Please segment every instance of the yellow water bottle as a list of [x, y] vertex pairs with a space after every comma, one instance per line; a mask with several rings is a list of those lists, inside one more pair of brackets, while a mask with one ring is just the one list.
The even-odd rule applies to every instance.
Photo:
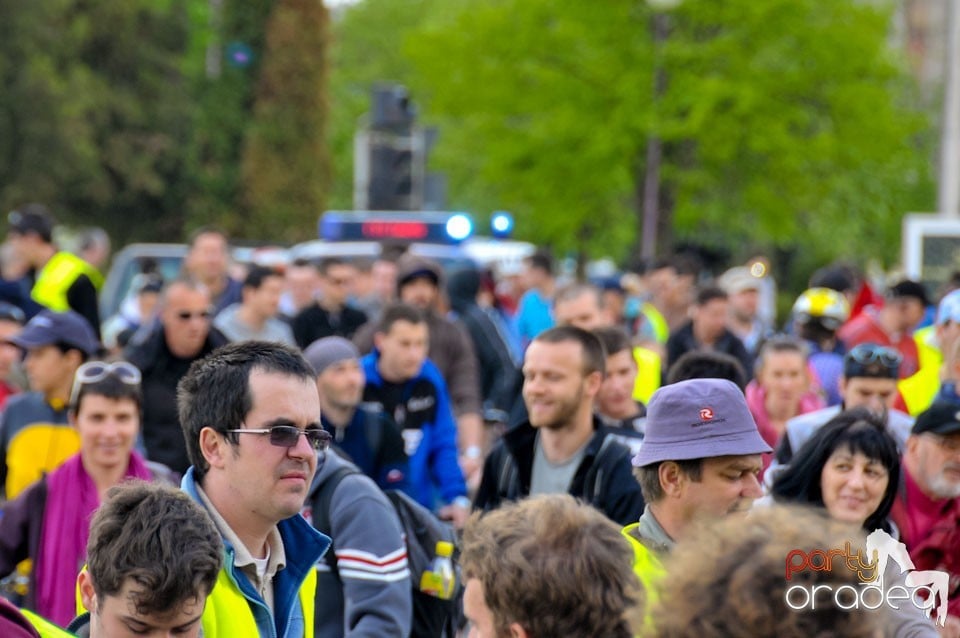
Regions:
[[456, 576], [452, 560], [454, 545], [446, 541], [437, 541], [436, 546], [436, 556], [432, 564], [431, 569], [422, 573], [420, 584], [420, 589], [423, 593], [443, 599], [448, 600], [452, 598], [456, 587]]

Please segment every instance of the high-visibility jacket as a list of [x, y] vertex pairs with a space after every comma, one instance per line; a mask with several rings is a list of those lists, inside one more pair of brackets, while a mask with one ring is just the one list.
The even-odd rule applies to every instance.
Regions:
[[86, 275], [97, 289], [103, 284], [103, 277], [97, 269], [82, 259], [70, 253], [61, 251], [54, 254], [38, 273], [36, 281], [31, 291], [31, 296], [34, 301], [56, 312], [63, 312], [70, 309], [67, 299], [67, 293], [69, 289], [81, 275]]
[[76, 638], [74, 634], [65, 630], [48, 620], [27, 609], [20, 609], [21, 613], [35, 628], [42, 638]]

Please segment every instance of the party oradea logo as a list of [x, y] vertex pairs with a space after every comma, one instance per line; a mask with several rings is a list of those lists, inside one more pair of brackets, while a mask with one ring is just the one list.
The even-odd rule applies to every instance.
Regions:
[[[787, 554], [785, 562], [786, 579], [789, 583], [799, 574], [807, 571], [826, 572], [845, 568], [855, 573], [859, 581], [859, 587], [850, 584], [836, 585], [821, 583], [792, 585], [785, 591], [785, 602], [792, 609], [799, 611], [816, 609], [828, 605], [847, 610], [860, 609], [875, 610], [885, 605], [897, 610], [903, 605], [913, 605], [930, 617], [935, 608], [937, 625], [945, 626], [948, 605], [949, 573], [937, 570], [917, 570], [904, 545], [882, 530], [875, 530], [866, 538], [866, 551], [860, 548], [854, 549], [849, 541], [841, 548], [806, 551], [795, 549]], [[903, 578], [895, 584], [884, 583], [888, 563], [891, 559], [896, 563]]]

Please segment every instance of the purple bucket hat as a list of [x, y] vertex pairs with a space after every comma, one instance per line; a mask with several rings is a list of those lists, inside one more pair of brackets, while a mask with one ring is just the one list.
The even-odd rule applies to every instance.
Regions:
[[748, 455], [773, 452], [760, 435], [741, 391], [733, 382], [722, 379], [693, 379], [662, 387], [654, 393], [648, 405], [645, 437], [641, 448], [632, 460], [634, 466], [641, 467], [668, 460], [674, 461], [735, 455]]

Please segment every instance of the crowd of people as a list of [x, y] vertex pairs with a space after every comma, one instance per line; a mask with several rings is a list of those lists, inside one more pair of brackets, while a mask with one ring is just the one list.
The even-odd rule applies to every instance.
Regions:
[[[396, 494], [457, 532], [459, 583], [444, 636], [960, 636], [960, 290], [945, 288], [934, 301], [921, 283], [901, 279], [878, 293], [852, 267], [837, 263], [816, 271], [784, 321], [775, 321], [776, 287], [768, 267], [735, 266], [712, 277], [686, 254], [602, 281], [564, 281], [547, 251], [527, 257], [520, 272], [461, 265], [449, 272], [430, 259], [387, 250], [376, 260], [337, 258], [235, 269], [224, 232], [204, 227], [190, 236], [181, 274], [166, 281], [146, 263], [117, 317], [98, 316], [99, 265], [53, 244], [53, 219], [44, 207], [30, 204], [10, 214], [0, 304], [0, 574], [0, 635], [111, 637], [133, 635], [360, 637], [422, 635], [419, 571]], [[880, 592], [880, 605], [865, 597], [872, 586]]]

